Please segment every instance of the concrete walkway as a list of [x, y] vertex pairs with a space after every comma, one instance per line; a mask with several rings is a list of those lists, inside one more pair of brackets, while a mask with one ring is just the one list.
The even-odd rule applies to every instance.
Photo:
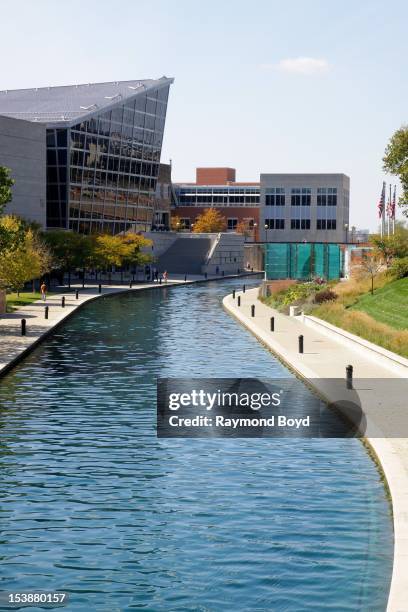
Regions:
[[[362, 408], [368, 419], [368, 430], [374, 436], [386, 430], [398, 433], [399, 417], [407, 411], [408, 377], [402, 378], [389, 369], [377, 364], [371, 356], [359, 350], [355, 350], [303, 324], [300, 317], [288, 317], [263, 304], [257, 298], [259, 289], [252, 289], [245, 292], [237, 292], [234, 300], [231, 294], [223, 300], [224, 307], [253, 333], [299, 376], [312, 384], [316, 391], [328, 401], [338, 401], [340, 392], [342, 398], [357, 391], [347, 391], [345, 384], [345, 369], [348, 364], [353, 364], [355, 381], [358, 386], [358, 379], [371, 379], [368, 383], [357, 389]], [[391, 612], [408, 612], [408, 438], [376, 437], [367, 436], [367, 440], [377, 456], [385, 475], [392, 499], [394, 526], [394, 566], [387, 610]], [[298, 335], [304, 335], [304, 354], [298, 354]], [[270, 331], [270, 320], [273, 315], [275, 322], [275, 332]], [[251, 305], [255, 305], [255, 317], [251, 316]], [[238, 295], [242, 304], [238, 308]]]

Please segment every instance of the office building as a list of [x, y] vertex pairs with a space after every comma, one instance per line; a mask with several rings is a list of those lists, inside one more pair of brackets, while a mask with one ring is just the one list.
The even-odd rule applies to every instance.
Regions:
[[260, 181], [260, 214], [261, 240], [267, 242], [311, 242], [340, 243], [347, 242], [349, 229], [349, 206], [350, 178], [343, 174], [261, 174]]
[[225, 217], [227, 225], [227, 231], [234, 232], [238, 226], [244, 228], [247, 240], [259, 240], [259, 198], [260, 190], [258, 182], [236, 182], [236, 174], [234, 168], [196, 168], [196, 183], [175, 183], [175, 207], [173, 213], [180, 218], [182, 229], [191, 230], [197, 217], [203, 213], [207, 208], [215, 208]]
[[[46, 132], [46, 144], [37, 141], [35, 155], [38, 159], [38, 176], [45, 173], [44, 163], [46, 146], [46, 227], [51, 228], [65, 228], [83, 233], [96, 232], [117, 233], [131, 229], [137, 231], [150, 229], [153, 222], [155, 199], [169, 89], [173, 79], [163, 77], [156, 80], [127, 81], [6, 91], [0, 91], [0, 115], [18, 120], [15, 124], [16, 134], [27, 121]], [[8, 210], [33, 219], [41, 213], [33, 209], [41, 204], [38, 196], [30, 205], [13, 201]], [[3, 164], [10, 167], [17, 180], [19, 161], [3, 155]]]

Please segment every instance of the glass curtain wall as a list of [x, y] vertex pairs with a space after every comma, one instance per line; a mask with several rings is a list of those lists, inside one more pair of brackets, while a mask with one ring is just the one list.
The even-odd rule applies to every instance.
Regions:
[[[151, 229], [157, 179], [158, 175], [169, 88], [169, 85], [158, 89], [152, 89], [129, 100], [125, 100], [106, 112], [95, 113], [68, 129], [47, 130], [48, 154], [48, 183], [47, 214], [49, 227], [67, 227], [81, 233], [101, 232], [114, 234], [131, 229], [138, 231]], [[58, 133], [63, 132], [65, 137]]]

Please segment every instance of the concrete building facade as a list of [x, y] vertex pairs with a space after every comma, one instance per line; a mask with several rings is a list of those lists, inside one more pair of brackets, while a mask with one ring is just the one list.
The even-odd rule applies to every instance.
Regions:
[[8, 117], [0, 116], [0, 166], [5, 166], [11, 170], [11, 177], [16, 181], [12, 189], [12, 201], [6, 206], [5, 214], [13, 214], [22, 217], [29, 221], [33, 221], [45, 228], [46, 222], [46, 129], [44, 125]]
[[340, 243], [347, 242], [349, 233], [349, 205], [350, 183], [349, 177], [343, 174], [261, 174], [260, 187], [260, 228], [261, 240], [267, 242], [309, 242]]

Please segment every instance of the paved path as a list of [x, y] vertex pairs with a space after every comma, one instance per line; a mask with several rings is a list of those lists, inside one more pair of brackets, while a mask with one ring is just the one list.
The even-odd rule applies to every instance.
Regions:
[[[237, 293], [235, 299], [230, 295], [223, 299], [224, 307], [249, 329], [297, 374], [309, 381], [318, 392], [331, 402], [347, 397], [347, 393], [357, 393], [364, 413], [368, 415], [368, 430], [374, 435], [384, 435], [384, 431], [398, 432], [399, 420], [408, 408], [408, 378], [402, 378], [388, 369], [376, 363], [372, 356], [344, 345], [340, 342], [304, 325], [300, 318], [286, 316], [263, 304], [257, 299], [258, 288]], [[379, 460], [387, 480], [392, 499], [395, 538], [393, 574], [387, 612], [408, 612], [408, 438], [376, 437], [367, 436], [367, 439]], [[356, 388], [360, 382], [361, 387], [349, 392], [345, 385], [345, 369], [348, 364], [353, 364]], [[304, 337], [304, 354], [298, 353], [298, 337], [301, 333]], [[275, 316], [275, 332], [270, 331], [270, 317]], [[251, 317], [251, 307], [255, 304], [255, 317]], [[240, 296], [241, 306], [236, 305]]]

